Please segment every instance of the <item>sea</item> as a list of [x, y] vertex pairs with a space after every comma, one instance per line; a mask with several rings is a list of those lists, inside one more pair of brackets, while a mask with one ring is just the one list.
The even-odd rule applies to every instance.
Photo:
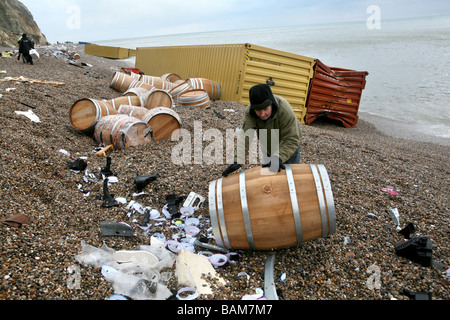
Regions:
[[174, 34], [137, 38], [105, 40], [93, 42], [100, 45], [117, 46], [127, 48], [187, 45], [196, 45], [250, 43], [318, 59], [327, 65], [337, 67], [368, 72], [367, 84], [362, 96], [359, 112], [360, 119], [371, 122], [379, 129], [389, 135], [417, 141], [431, 142], [450, 146], [450, 15], [441, 16], [386, 20], [381, 20], [377, 26], [364, 21], [313, 25], [302, 25], [285, 27], [194, 33]]

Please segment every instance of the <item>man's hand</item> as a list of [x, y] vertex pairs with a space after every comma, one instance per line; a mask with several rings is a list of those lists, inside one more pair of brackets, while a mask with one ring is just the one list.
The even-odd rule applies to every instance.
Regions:
[[281, 171], [286, 169], [280, 158], [276, 156], [272, 157], [269, 157], [270, 161], [268, 164], [261, 166], [265, 168], [268, 167], [269, 167], [270, 171], [274, 173], [277, 173]]
[[231, 165], [224, 171], [223, 171], [222, 175], [223, 177], [227, 177], [227, 176], [241, 168], [241, 165], [240, 165], [236, 163], [235, 163]]

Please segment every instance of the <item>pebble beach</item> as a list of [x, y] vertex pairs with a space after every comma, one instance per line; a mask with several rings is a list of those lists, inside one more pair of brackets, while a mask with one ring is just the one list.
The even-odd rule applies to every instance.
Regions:
[[[301, 151], [302, 164], [324, 164], [329, 174], [334, 197], [337, 220], [337, 232], [329, 237], [318, 239], [295, 247], [270, 251], [252, 251], [234, 250], [240, 258], [215, 270], [226, 284], [212, 283], [212, 294], [200, 295], [196, 300], [239, 300], [264, 288], [266, 258], [275, 254], [274, 282], [279, 300], [412, 300], [406, 293], [426, 293], [434, 300], [448, 300], [450, 296], [449, 191], [449, 146], [386, 135], [369, 122], [360, 119], [356, 128], [348, 129], [329, 121], [321, 120], [303, 128]], [[112, 76], [123, 67], [133, 67], [130, 62], [85, 55], [83, 46], [66, 44], [68, 51], [77, 52], [81, 58], [71, 65], [65, 57], [55, 55], [51, 47], [39, 47], [40, 58], [34, 58], [34, 65], [24, 64], [15, 57], [0, 58], [0, 80], [7, 77], [21, 77], [64, 83], [60, 85], [12, 81], [0, 81], [0, 222], [18, 215], [26, 215], [30, 222], [19, 227], [0, 223], [0, 293], [0, 300], [108, 300], [115, 292], [111, 283], [105, 279], [98, 267], [82, 265], [74, 258], [82, 251], [82, 242], [98, 248], [104, 245], [115, 250], [133, 250], [141, 245], [149, 245], [152, 233], [163, 233], [170, 239], [173, 232], [170, 221], [154, 225], [147, 231], [139, 227], [140, 215], [127, 215], [126, 205], [109, 208], [102, 208], [103, 181], [84, 182], [83, 174], [70, 171], [67, 162], [83, 157], [92, 173], [105, 167], [105, 159], [95, 156], [98, 145], [93, 138], [74, 129], [69, 120], [69, 110], [76, 101], [83, 98], [104, 99], [118, 98], [121, 94], [109, 87]], [[193, 191], [207, 199], [194, 215], [204, 221], [200, 235], [207, 236], [210, 229], [208, 203], [209, 183], [220, 178], [227, 164], [207, 164], [177, 165], [172, 162], [171, 151], [179, 142], [164, 140], [111, 153], [111, 168], [119, 182], [110, 185], [111, 194], [132, 201], [135, 191], [133, 180], [139, 175], [158, 174], [158, 179], [146, 187], [145, 194], [136, 199], [145, 206], [160, 210], [165, 206], [167, 195], [174, 194], [186, 197]], [[239, 102], [214, 101], [209, 109], [174, 108], [182, 120], [184, 129], [194, 132], [194, 121], [202, 121], [203, 130], [216, 128], [223, 131], [240, 127], [244, 108]], [[394, 246], [407, 240], [399, 231], [389, 211], [394, 208], [398, 210], [399, 229], [411, 222], [415, 228], [414, 236], [428, 237], [432, 242], [432, 265], [426, 266], [396, 254]], [[134, 237], [104, 237], [99, 226], [102, 221], [125, 222], [133, 228]], [[174, 268], [166, 270], [171, 276], [166, 283], [173, 296], [184, 287], [177, 282]], [[80, 284], [76, 289], [67, 285], [72, 266], [79, 266]], [[31, 110], [41, 121], [34, 122], [15, 111], [26, 112]], [[89, 191], [89, 196], [79, 191], [81, 186]], [[395, 190], [395, 194], [383, 191], [390, 187]], [[73, 158], [63, 154], [59, 150], [66, 150]]]

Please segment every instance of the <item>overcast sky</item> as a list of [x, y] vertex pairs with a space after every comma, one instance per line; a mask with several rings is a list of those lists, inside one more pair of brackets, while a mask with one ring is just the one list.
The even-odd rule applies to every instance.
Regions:
[[58, 41], [95, 41], [152, 36], [159, 35], [244, 29], [277, 27], [367, 20], [371, 14], [368, 9], [372, 4], [379, 8], [382, 19], [391, 19], [450, 14], [450, 0], [326, 0], [322, 1], [298, 0], [131, 0], [19, 0], [26, 5], [49, 42], [54, 43]]

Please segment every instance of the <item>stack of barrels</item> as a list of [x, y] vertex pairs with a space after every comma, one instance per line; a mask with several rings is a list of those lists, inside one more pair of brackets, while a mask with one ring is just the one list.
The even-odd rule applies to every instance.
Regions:
[[71, 124], [76, 130], [92, 136], [98, 144], [113, 145], [115, 150], [120, 150], [130, 147], [168, 139], [181, 128], [183, 122], [173, 107], [204, 108], [210, 108], [212, 100], [219, 100], [221, 96], [221, 86], [216, 82], [203, 78], [193, 78], [184, 80], [176, 74], [169, 73], [159, 77], [131, 73], [115, 72], [110, 82], [110, 87], [122, 95], [114, 99], [106, 100], [87, 98], [76, 101], [71, 108], [69, 114]]

